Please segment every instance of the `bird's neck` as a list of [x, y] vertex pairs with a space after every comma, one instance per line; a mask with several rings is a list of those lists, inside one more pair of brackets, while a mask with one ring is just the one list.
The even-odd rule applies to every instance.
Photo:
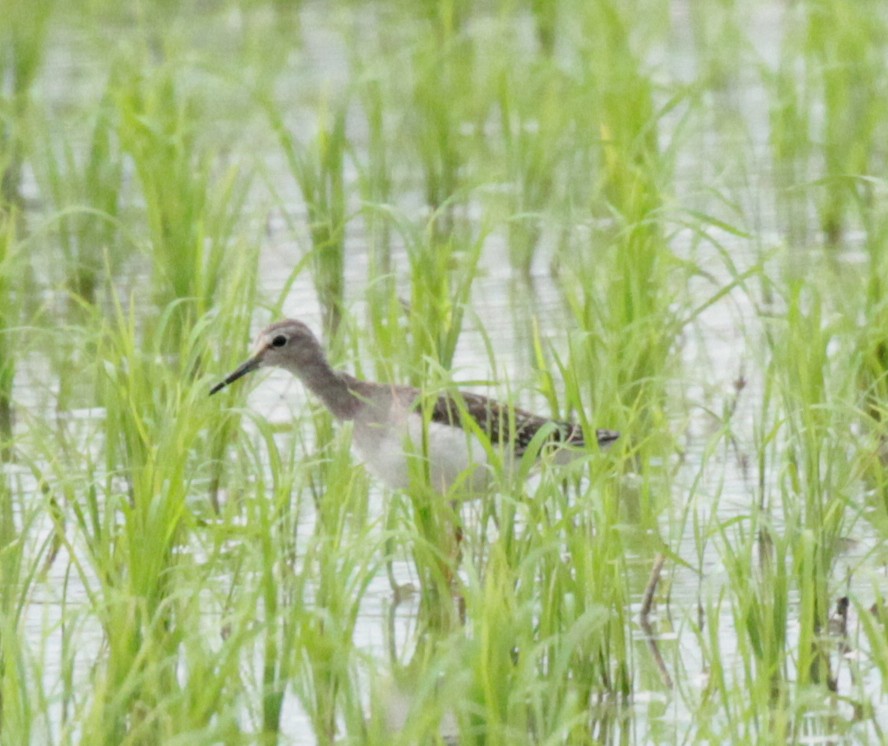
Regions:
[[317, 396], [337, 419], [344, 420], [349, 420], [354, 418], [360, 405], [360, 400], [350, 387], [350, 383], [354, 383], [354, 379], [347, 374], [334, 370], [325, 358], [320, 358], [302, 365], [293, 371], [310, 391]]

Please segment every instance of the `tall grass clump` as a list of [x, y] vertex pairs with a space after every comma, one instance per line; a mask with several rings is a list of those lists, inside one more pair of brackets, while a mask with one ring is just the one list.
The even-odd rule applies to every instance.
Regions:
[[[236, 577], [232, 581], [232, 596], [237, 599], [236, 610], [252, 601], [254, 608], [248, 624], [261, 620], [261, 632], [256, 638], [258, 697], [254, 709], [256, 722], [264, 738], [281, 738], [288, 732], [287, 714], [295, 694], [310, 722], [312, 732], [318, 743], [329, 744], [344, 736], [360, 739], [364, 724], [355, 634], [368, 585], [377, 576], [382, 550], [367, 509], [367, 483], [362, 470], [352, 468], [347, 438], [316, 438], [310, 431], [326, 429], [327, 412], [299, 416], [285, 434], [257, 417], [244, 428], [228, 453], [234, 453], [235, 468], [229, 469], [224, 483], [229, 494], [243, 497], [223, 504], [222, 518], [232, 531], [240, 524], [247, 543], [237, 552], [243, 558], [240, 572], [251, 579], [244, 589]], [[237, 410], [227, 410], [224, 419], [237, 415]], [[219, 546], [220, 555], [228, 554], [223, 544]]]
[[800, 595], [797, 673], [801, 684], [833, 685], [828, 652], [822, 643], [835, 589], [834, 570], [841, 539], [848, 533], [853, 517], [848, 514], [858, 485], [847, 439], [852, 411], [849, 387], [854, 381], [834, 364], [830, 350], [843, 336], [841, 319], [828, 316], [823, 300], [816, 289], [791, 281], [782, 333], [774, 334], [769, 341], [772, 358], [772, 377], [779, 388], [783, 408], [785, 412], [783, 465], [780, 489], [780, 504], [771, 506], [772, 515], [783, 522], [784, 530], [791, 536], [793, 580]]
[[4, 211], [20, 200], [22, 169], [28, 146], [28, 114], [31, 90], [37, 77], [44, 56], [48, 24], [55, 4], [55, 0], [38, 0], [32, 3], [25, 0], [9, 0], [3, 4], [4, 23], [0, 29], [0, 43], [5, 51], [0, 56], [0, 208]]
[[864, 177], [878, 172], [884, 163], [877, 144], [885, 135], [884, 124], [888, 110], [886, 83], [888, 67], [885, 54], [888, 44], [888, 20], [883, 6], [876, 2], [862, 2], [849, 5], [836, 0], [809, 0], [803, 4], [805, 12], [805, 58], [807, 70], [823, 113], [818, 139], [822, 144], [820, 171], [823, 188], [818, 203], [821, 229], [829, 243], [838, 243], [848, 220], [849, 210], [860, 196], [866, 197], [869, 187]]
[[[571, 219], [595, 220], [588, 235], [566, 230], [557, 259], [564, 297], [582, 332], [575, 337], [565, 372], [576, 378], [578, 394], [600, 404], [599, 416], [609, 422], [626, 423], [625, 429], [644, 438], [648, 434], [663, 445], [653, 434], [665, 432], [666, 372], [681, 326], [675, 272], [678, 267], [663, 230], [664, 191], [668, 189], [672, 171], [670, 150], [662, 150], [658, 138], [661, 117], [667, 109], [657, 109], [652, 78], [633, 46], [628, 21], [615, 6], [593, 3], [581, 17], [589, 38], [578, 51], [581, 79], [572, 101], [573, 125], [584, 138], [568, 163], [570, 185], [587, 183], [590, 171], [596, 180], [587, 205], [570, 206]], [[582, 399], [570, 401], [570, 409], [585, 410]]]
[[14, 331], [18, 323], [16, 292], [22, 264], [22, 257], [16, 229], [18, 222], [16, 211], [0, 215], [0, 453], [3, 461], [7, 459], [11, 451], [11, 440], [13, 432], [13, 389], [17, 343]]
[[[231, 574], [221, 586], [225, 618], [238, 625], [243, 635], [241, 654], [248, 651], [259, 663], [245, 675], [246, 682], [251, 680], [255, 695], [247, 709], [264, 739], [280, 737], [287, 687], [298, 669], [299, 657], [298, 623], [310, 573], [296, 571], [297, 527], [305, 518], [303, 491], [294, 467], [299, 463], [292, 450], [284, 453], [273, 430], [267, 423], [255, 421], [258, 437], [245, 438], [242, 431], [227, 454], [235, 467], [228, 471], [225, 484], [232, 499], [222, 505], [219, 528], [210, 535], [214, 561], [231, 568]], [[229, 409], [217, 421], [217, 426], [225, 427], [228, 420], [239, 426], [243, 421], [236, 410]], [[230, 543], [234, 536], [239, 539], [233, 547]]]
[[[132, 304], [115, 303], [107, 319], [95, 314], [91, 332], [96, 351], [95, 382], [98, 399], [104, 410], [99, 433], [85, 439], [71, 439], [63, 451], [44, 444], [43, 468], [65, 492], [58, 502], [61, 520], [55, 524], [71, 562], [70, 569], [86, 593], [89, 617], [97, 622], [103, 638], [102, 654], [87, 667], [89, 686], [69, 694], [78, 715], [76, 727], [85, 740], [107, 743], [158, 743], [189, 732], [198, 742], [237, 732], [232, 715], [233, 699], [240, 683], [236, 661], [244, 630], [236, 624], [230, 642], [207, 634], [203, 587], [214, 570], [202, 567], [190, 550], [195, 524], [189, 502], [209, 475], [199, 447], [211, 422], [206, 388], [193, 384], [192, 373], [205, 354], [206, 340], [200, 327], [183, 340], [172, 308], [148, 331], [139, 328]], [[178, 340], [177, 356], [170, 357], [171, 337]]]
[[123, 156], [117, 135], [111, 96], [107, 91], [96, 107], [84, 154], [79, 155], [69, 137], [64, 133], [53, 132], [35, 157], [35, 169], [43, 193], [54, 208], [58, 244], [63, 260], [64, 284], [74, 301], [68, 305], [75, 314], [83, 303], [90, 305], [98, 302], [105, 270], [118, 268], [122, 258], [120, 216], [123, 187]]
[[538, 63], [526, 66], [504, 68], [500, 74], [498, 102], [506, 164], [505, 179], [509, 189], [507, 234], [511, 263], [525, 281], [531, 278], [532, 264], [542, 236], [545, 214], [554, 196], [558, 172], [571, 146], [569, 138], [570, 108], [563, 105], [572, 87], [561, 71], [553, 65]]
[[[734, 727], [742, 729], [734, 737], [751, 731], [760, 732], [777, 724], [770, 722], [771, 714], [787, 709], [791, 700], [791, 686], [794, 676], [793, 655], [791, 636], [793, 591], [792, 554], [796, 539], [794, 532], [774, 530], [779, 524], [768, 511], [751, 505], [751, 510], [731, 525], [721, 524], [712, 542], [718, 548], [727, 577], [726, 592], [706, 604], [703, 638], [703, 649], [712, 676], [707, 696], [719, 698], [719, 719], [736, 720]], [[726, 650], [719, 643], [719, 635], [724, 634], [721, 604], [728, 605], [736, 633], [736, 649]], [[744, 705], [752, 710], [751, 717], [744, 718], [736, 710], [735, 699], [739, 692], [744, 692]]]
[[[534, 597], [545, 599], [540, 607], [539, 640], [547, 649], [543, 657], [566, 667], [562, 674], [575, 686], [573, 693], [580, 702], [617, 704], [630, 695], [634, 687], [630, 662], [631, 634], [628, 616], [630, 604], [627, 562], [631, 534], [611, 456], [606, 455], [594, 458], [589, 469], [589, 480], [573, 493], [557, 483], [556, 474], [552, 474], [540, 484], [544, 494], [534, 496], [529, 529], [532, 541], [538, 543], [543, 570], [539, 577], [540, 586]], [[537, 552], [526, 552], [528, 560]]]
[[[220, 622], [219, 576], [228, 554], [208, 538], [209, 559], [196, 549], [196, 516], [210, 515], [202, 494], [213, 473], [207, 450], [216, 429], [206, 385], [195, 385], [194, 374], [209, 357], [207, 348], [214, 345], [206, 318], [171, 352], [179, 330], [173, 311], [162, 315], [154, 325], [137, 322], [135, 305], [110, 298], [107, 316], [96, 307], [85, 308], [74, 323], [54, 332], [92, 351], [94, 366], [77, 370], [80, 384], [93, 384], [102, 415], [62, 412], [58, 422], [30, 416], [20, 448], [22, 461], [33, 471], [45, 499], [43, 524], [52, 521], [52, 533], [47, 541], [47, 568], [55, 566], [52, 578], [65, 577], [64, 586], [49, 585], [45, 591], [60, 598], [64, 617], [61, 629], [48, 629], [43, 664], [53, 666], [57, 654], [63, 675], [50, 692], [62, 699], [43, 702], [51, 727], [91, 741], [123, 743], [157, 743], [184, 734], [197, 743], [229, 738], [239, 730], [234, 702], [243, 691], [238, 662], [251, 639], [256, 599], [243, 600]], [[83, 638], [101, 637], [101, 646], [82, 645]], [[235, 522], [229, 519], [219, 536], [230, 536]]]
[[[848, 329], [847, 320], [834, 311], [818, 277], [804, 281], [788, 278], [781, 313], [765, 320], [766, 351], [764, 385], [755, 431], [755, 476], [739, 514], [714, 513], [705, 534], [720, 556], [727, 582], [703, 603], [703, 627], [697, 630], [709, 674], [698, 715], [700, 731], [737, 743], [766, 737], [786, 740], [801, 732], [834, 734], [844, 726], [830, 717], [812, 718], [811, 711], [829, 710], [844, 650], [829, 622], [837, 598], [847, 593], [847, 577], [838, 575], [843, 541], [852, 534], [859, 511], [855, 497], [861, 487], [852, 436], [854, 370], [843, 364]], [[726, 632], [737, 645], [729, 650], [722, 645]]]
[[[208, 348], [208, 357], [202, 361], [202, 368], [209, 371], [211, 364], [217, 372], [231, 370], [243, 360], [251, 336], [253, 314], [258, 302], [258, 248], [239, 241], [227, 260], [224, 281], [217, 295], [212, 324], [200, 324], [195, 327], [195, 331], [199, 329], [212, 340]], [[217, 513], [220, 509], [220, 491], [226, 468], [226, 453], [233, 441], [237, 438], [242, 426], [241, 417], [237, 411], [231, 411], [217, 426], [209, 431], [206, 449], [210, 457], [211, 473], [207, 490], [210, 502]]]
[[[465, 532], [459, 586], [464, 605], [464, 626], [425, 624], [408, 663], [394, 662], [394, 676], [400, 693], [400, 730], [387, 736], [399, 743], [411, 743], [442, 736], [472, 743], [537, 743], [551, 741], [585, 744], [633, 690], [626, 612], [625, 546], [621, 538], [617, 493], [610, 490], [604, 459], [596, 464], [588, 487], [576, 494], [565, 489], [557, 472], [544, 472], [539, 484], [526, 495], [522, 483], [535, 459], [530, 455], [519, 467], [520, 476], [512, 477], [494, 467], [497, 501], [502, 502], [495, 539], [486, 539], [484, 523]], [[377, 705], [384, 709], [387, 703], [384, 696]]]
[[[47, 701], [58, 694], [63, 687], [45, 677], [40, 658], [42, 650], [35, 642], [34, 628], [39, 625], [33, 611], [34, 596], [42, 596], [47, 586], [46, 569], [54, 550], [52, 539], [46, 533], [46, 514], [53, 509], [53, 486], [30, 475], [26, 435], [4, 444], [4, 449], [14, 450], [16, 461], [24, 464], [24, 468], [16, 468], [5, 462], [0, 479], [0, 738], [13, 742], [51, 741], [55, 724], [45, 717]], [[43, 625], [44, 635], [48, 625]]]
[[453, 234], [442, 240], [438, 240], [434, 218], [425, 232], [417, 236], [415, 241], [408, 240], [408, 252], [411, 288], [409, 312], [409, 327], [411, 339], [411, 355], [415, 371], [427, 359], [447, 369], [452, 367], [460, 334], [461, 334], [473, 284], [478, 275], [478, 268], [484, 244], [484, 233], [472, 236]]
[[[213, 149], [212, 138], [205, 130], [204, 102], [194, 88], [171, 64], [136, 70], [126, 67], [109, 84], [115, 134], [125, 157], [134, 165], [146, 225], [145, 246], [151, 273], [152, 299], [157, 310], [145, 323], [145, 333], [170, 345], [169, 352], [175, 356], [209, 314], [217, 314], [215, 351], [223, 361], [243, 357], [243, 345], [249, 336], [249, 319], [256, 302], [257, 247], [248, 243], [239, 227], [250, 183], [250, 173], [242, 173], [238, 162], [227, 166]], [[215, 472], [207, 487], [212, 504], [218, 509], [218, 493], [225, 450], [238, 429], [229, 418], [227, 426], [213, 430], [209, 447]], [[164, 326], [156, 334], [150, 330], [155, 323]]]
[[[156, 338], [146, 338], [139, 334], [132, 308], [117, 307], [114, 318], [103, 325], [98, 343], [98, 397], [106, 409], [105, 482], [90, 508], [97, 525], [84, 520], [82, 528], [92, 535], [95, 552], [92, 558], [100, 584], [95, 597], [108, 648], [106, 664], [96, 671], [96, 694], [86, 731], [99, 740], [121, 742], [126, 738], [138, 743], [170, 737], [168, 716], [162, 716], [163, 710], [170, 707], [180, 689], [177, 677], [178, 651], [185, 629], [177, 607], [188, 604], [177, 585], [191, 524], [186, 503], [195, 478], [190, 461], [191, 446], [203, 424], [194, 400], [203, 393], [190, 386], [187, 367], [171, 370], [163, 354], [163, 334], [178, 335], [174, 313], [167, 314]], [[193, 362], [193, 353], [183, 357], [182, 363]]]
[[[430, 223], [423, 231], [410, 224], [401, 225], [408, 252], [410, 288], [409, 304], [405, 309], [398, 297], [392, 294], [387, 305], [385, 322], [372, 327], [374, 357], [377, 377], [384, 381], [406, 381], [422, 389], [422, 414], [429, 419], [431, 407], [438, 397], [455, 389], [453, 365], [484, 243], [483, 235], [464, 237], [456, 233], [444, 241]], [[450, 628], [455, 621], [454, 608], [450, 598], [456, 568], [459, 542], [455, 537], [462, 530], [458, 504], [461, 499], [459, 485], [455, 486], [453, 496], [441, 496], [438, 486], [429, 483], [427, 431], [426, 427], [423, 442], [414, 444], [412, 485], [405, 501], [398, 495], [389, 505], [388, 524], [404, 528], [415, 570], [423, 588], [421, 617], [431, 628]]]
[[855, 379], [855, 414], [860, 433], [855, 439], [857, 460], [864, 478], [861, 486], [867, 487], [865, 516], [879, 537], [888, 536], [888, 449], [888, 356], [888, 303], [885, 296], [888, 291], [888, 216], [883, 205], [878, 204], [864, 213], [866, 261], [858, 271], [850, 271], [845, 284], [839, 286], [840, 307], [849, 326], [852, 350], [849, 360]]
[[865, 292], [849, 295], [846, 314], [859, 329], [859, 367], [858, 382], [861, 406], [883, 440], [885, 434], [880, 426], [885, 418], [884, 406], [888, 398], [888, 324], [888, 223], [888, 217], [883, 208], [875, 208], [866, 214], [867, 235], [865, 246], [867, 257], [864, 276]]
[[27, 591], [23, 570], [25, 558], [21, 538], [24, 532], [24, 525], [21, 532], [15, 522], [13, 492], [5, 473], [0, 480], [0, 576], [3, 584], [0, 594], [0, 618], [2, 622], [2, 636], [0, 640], [0, 732], [6, 738], [18, 736], [28, 739], [31, 735], [28, 691], [21, 691], [20, 686], [26, 680], [27, 674], [22, 665], [21, 634], [20, 623]]
[[411, 60], [401, 93], [406, 113], [403, 122], [403, 139], [418, 160], [422, 179], [421, 187], [428, 211], [438, 216], [434, 226], [440, 240], [444, 240], [453, 226], [457, 208], [462, 204], [463, 189], [468, 185], [467, 151], [478, 124], [472, 92], [475, 88], [476, 53], [471, 35], [462, 32], [458, 23], [459, 15], [450, 16], [442, 13], [421, 30], [411, 49]]
[[274, 103], [265, 100], [265, 108], [289, 168], [301, 190], [307, 211], [308, 227], [312, 244], [310, 252], [314, 283], [321, 303], [324, 337], [335, 341], [344, 310], [345, 262], [345, 233], [348, 219], [344, 176], [345, 160], [348, 143], [346, 128], [347, 99], [335, 106], [333, 113], [322, 108], [314, 137], [309, 143], [302, 143], [286, 124], [283, 115]]
[[184, 92], [171, 65], [121, 73], [114, 87], [119, 139], [136, 172], [146, 214], [154, 300], [159, 309], [173, 308], [173, 315], [182, 336], [186, 337], [194, 322], [213, 308], [235, 253], [237, 225], [244, 203], [248, 182], [235, 164], [224, 170], [209, 148], [201, 140], [200, 99], [192, 92]]
[[728, 87], [739, 88], [736, 84], [741, 82], [738, 77], [744, 68], [743, 64], [737, 64], [742, 55], [744, 45], [741, 18], [738, 12], [739, 4], [732, 0], [715, 4], [700, 4], [689, 7], [690, 25], [694, 35], [696, 59], [707, 87], [719, 91]]
[[[367, 142], [362, 157], [361, 149], [355, 148], [354, 158], [362, 204], [362, 211], [367, 243], [368, 266], [367, 287], [368, 314], [371, 329], [383, 328], [390, 322], [399, 323], [397, 311], [392, 314], [393, 307], [398, 305], [396, 280], [392, 256], [393, 223], [392, 204], [395, 194], [393, 166], [397, 149], [393, 134], [392, 115], [389, 109], [391, 91], [387, 77], [366, 71], [362, 76], [357, 68], [355, 75], [359, 78], [357, 95], [367, 127]], [[359, 60], [352, 64], [357, 67]]]
[[371, 312], [369, 330], [373, 343], [368, 353], [374, 361], [375, 375], [379, 380], [408, 382], [420, 387], [439, 369], [451, 370], [454, 364], [458, 342], [464, 328], [473, 286], [478, 277], [487, 234], [485, 228], [475, 229], [467, 226], [454, 229], [443, 237], [435, 226], [440, 216], [434, 215], [429, 221], [419, 224], [407, 218], [395, 216], [395, 227], [406, 249], [408, 289], [403, 295], [398, 292], [403, 283], [387, 282], [383, 276], [372, 281], [385, 283], [385, 289], [371, 285], [367, 292], [367, 302], [376, 306]]
[[3, 306], [0, 310], [0, 454], [5, 461], [9, 454], [9, 442], [12, 432], [12, 390], [14, 374], [14, 342], [10, 329], [16, 322], [13, 292], [22, 287], [19, 272], [21, 265], [16, 255], [17, 237], [23, 226], [17, 224], [21, 219], [21, 185], [23, 168], [29, 146], [31, 92], [37, 78], [44, 55], [48, 25], [54, 6], [54, 0], [42, 0], [32, 3], [21, 0], [8, 0], [2, 8], [4, 18], [0, 28], [0, 44], [3, 50], [0, 54], [0, 302]]
[[296, 691], [311, 718], [318, 743], [333, 744], [343, 737], [360, 739], [364, 733], [363, 688], [358, 674], [360, 657], [355, 638], [367, 589], [378, 572], [382, 560], [381, 543], [373, 529], [375, 524], [368, 525], [367, 500], [367, 484], [360, 471], [352, 468], [347, 443], [341, 442], [331, 452], [322, 467], [326, 477], [318, 505], [318, 526], [306, 545], [303, 566], [303, 593], [296, 618], [296, 633], [299, 644], [299, 657], [294, 670]]
[[804, 39], [802, 30], [790, 30], [786, 35], [781, 51], [781, 58], [775, 70], [765, 70], [764, 77], [770, 89], [769, 140], [774, 167], [774, 177], [779, 221], [791, 245], [804, 247], [811, 233], [811, 196], [808, 182], [812, 176], [812, 163], [817, 152], [815, 126], [811, 113], [816, 95], [813, 83], [807, 75], [800, 74], [797, 68]]

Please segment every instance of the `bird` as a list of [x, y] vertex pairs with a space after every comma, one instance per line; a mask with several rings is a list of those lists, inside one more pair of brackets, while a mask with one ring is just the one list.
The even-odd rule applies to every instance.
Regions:
[[[283, 368], [298, 377], [310, 392], [318, 397], [336, 420], [353, 422], [352, 448], [368, 469], [392, 490], [409, 490], [420, 473], [436, 492], [449, 495], [457, 488], [461, 495], [479, 496], [488, 488], [490, 477], [488, 451], [476, 433], [483, 433], [491, 447], [500, 449], [506, 464], [515, 464], [531, 448], [536, 435], [543, 448], [555, 450], [555, 460], [561, 464], [583, 453], [588, 437], [577, 423], [544, 417], [475, 393], [463, 391], [428, 394], [412, 386], [365, 381], [332, 367], [318, 338], [305, 323], [290, 318], [272, 324], [258, 334], [251, 356], [209, 391], [212, 396], [251, 372], [268, 367]], [[620, 437], [620, 432], [608, 429], [594, 430], [594, 442], [604, 450]], [[420, 457], [422, 468], [418, 470], [410, 459]]]

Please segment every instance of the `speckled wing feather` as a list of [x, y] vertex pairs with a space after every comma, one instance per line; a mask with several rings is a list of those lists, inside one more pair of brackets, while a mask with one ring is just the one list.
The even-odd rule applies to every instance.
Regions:
[[[463, 413], [471, 417], [494, 445], [509, 441], [513, 442], [515, 455], [521, 457], [536, 434], [546, 425], [554, 426], [546, 443], [581, 447], [586, 443], [582, 428], [578, 424], [541, 417], [521, 408], [509, 406], [480, 395], [462, 392], [461, 397], [464, 406], [459, 405], [453, 395], [438, 396], [430, 415], [432, 421], [453, 426], [461, 426]], [[599, 445], [604, 446], [617, 439], [618, 432], [606, 430], [597, 430], [596, 435]]]

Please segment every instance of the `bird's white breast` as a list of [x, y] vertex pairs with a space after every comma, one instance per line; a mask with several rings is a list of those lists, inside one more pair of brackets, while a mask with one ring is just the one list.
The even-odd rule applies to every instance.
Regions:
[[353, 448], [369, 470], [393, 489], [406, 489], [423, 482], [427, 474], [429, 486], [443, 494], [448, 494], [452, 488], [462, 496], [478, 494], [485, 488], [488, 476], [486, 452], [479, 441], [460, 427], [434, 422], [424, 422], [421, 415], [413, 411], [402, 409], [394, 402], [386, 416], [379, 418], [357, 418], [353, 433]]

